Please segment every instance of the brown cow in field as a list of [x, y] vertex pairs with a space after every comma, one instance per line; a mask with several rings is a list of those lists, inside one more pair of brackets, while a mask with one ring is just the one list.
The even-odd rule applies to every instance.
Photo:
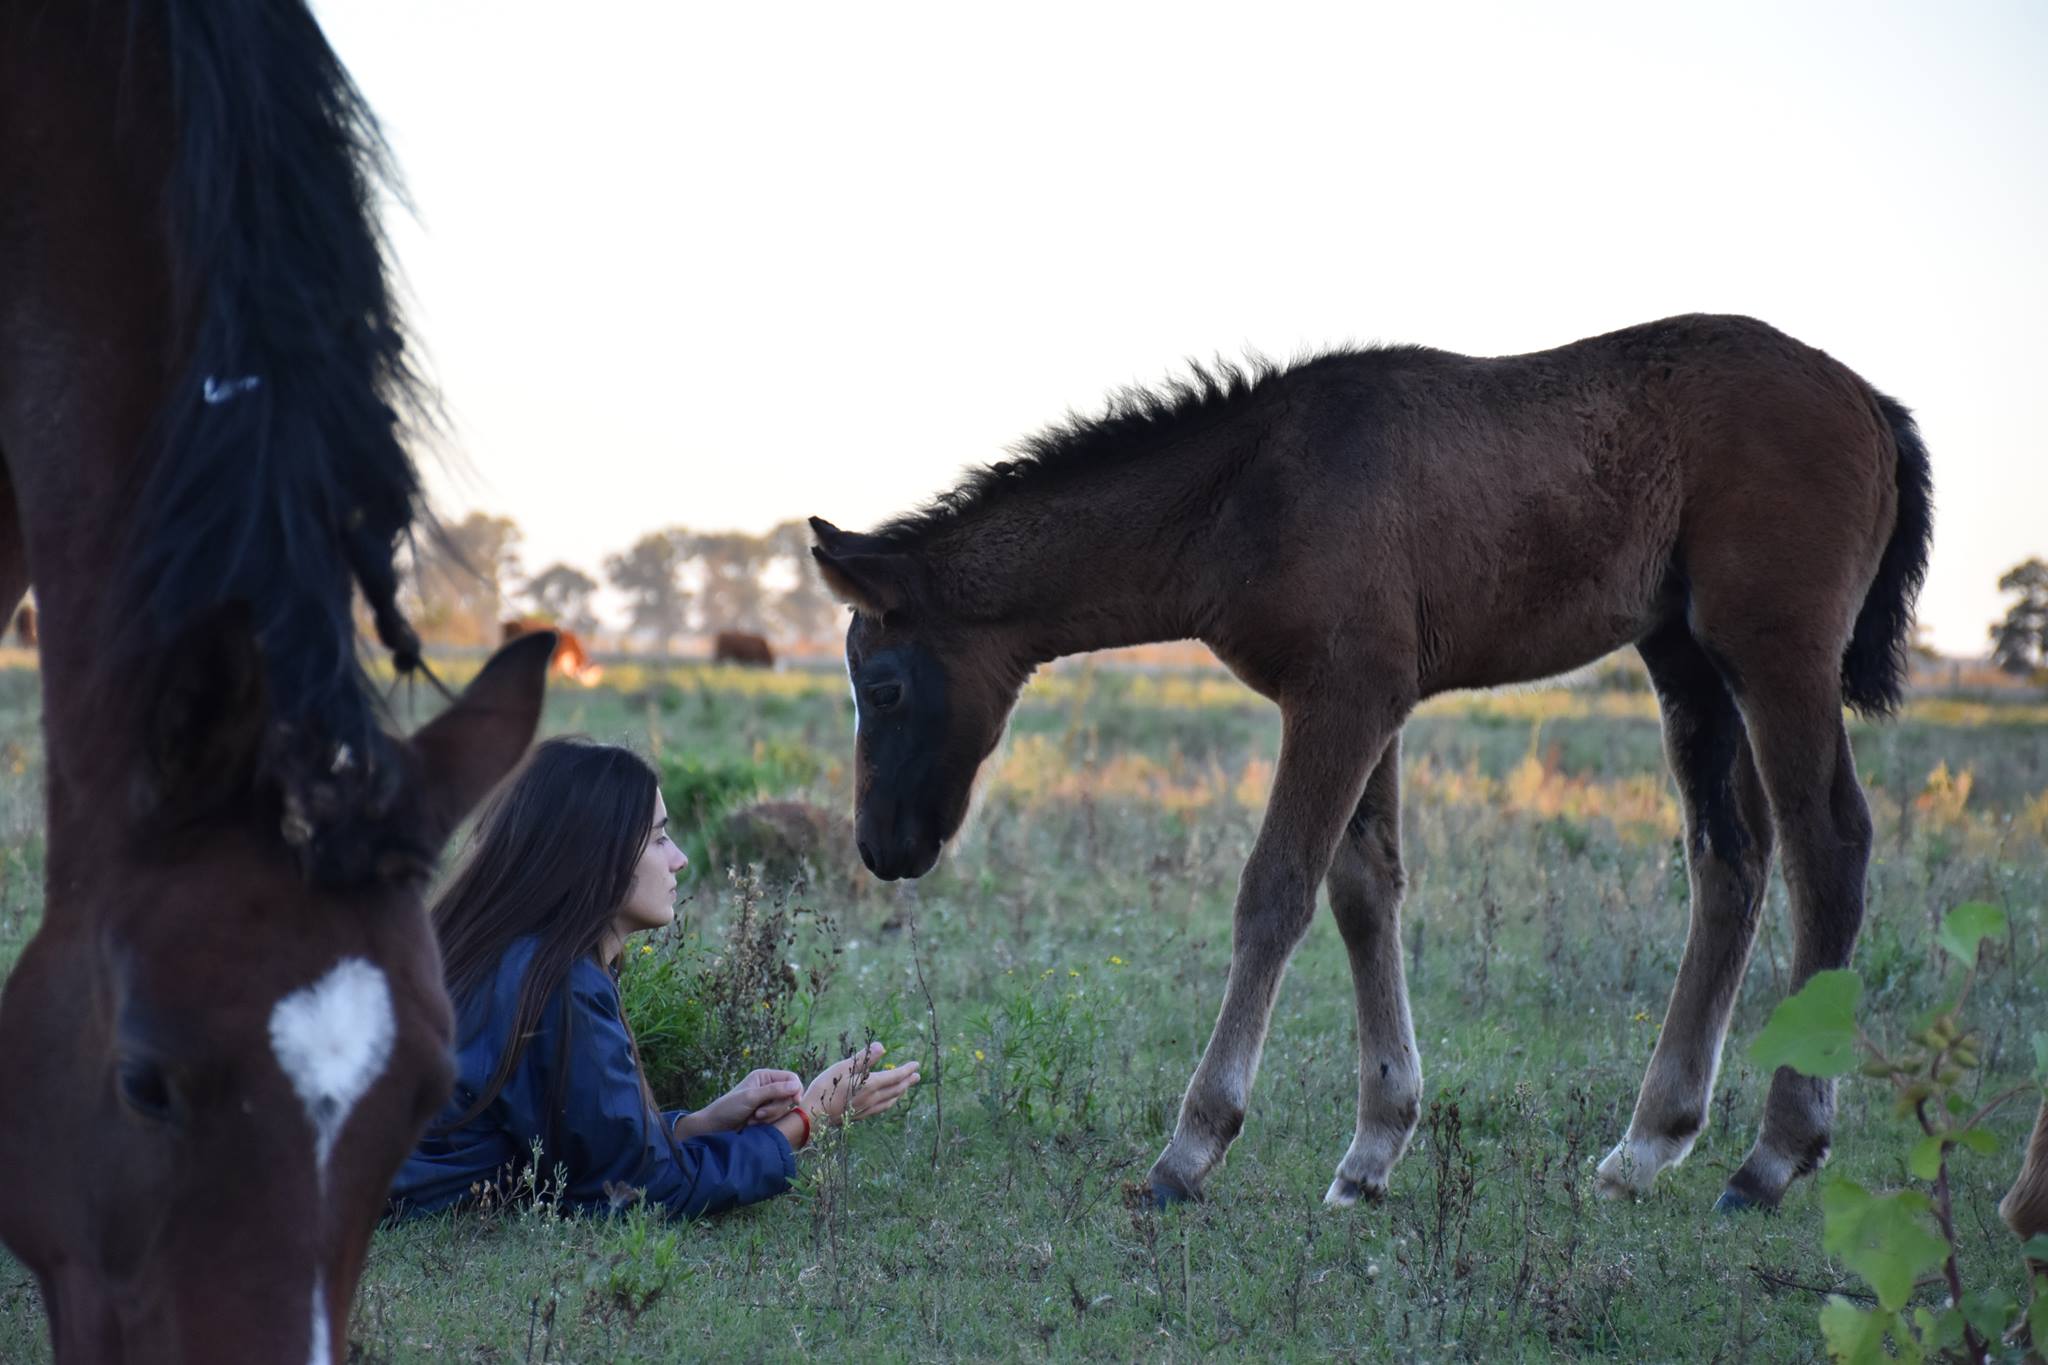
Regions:
[[713, 663], [731, 663], [746, 666], [772, 668], [776, 659], [769, 643], [762, 635], [739, 631], [719, 631], [714, 638]]
[[502, 641], [508, 643], [525, 635], [543, 631], [554, 631], [559, 638], [551, 660], [551, 667], [565, 677], [587, 687], [598, 685], [603, 675], [603, 667], [592, 662], [580, 640], [574, 633], [538, 618], [519, 618], [502, 622]]
[[36, 606], [31, 602], [23, 602], [16, 613], [13, 624], [17, 642], [21, 647], [36, 648], [38, 644], [38, 630]]

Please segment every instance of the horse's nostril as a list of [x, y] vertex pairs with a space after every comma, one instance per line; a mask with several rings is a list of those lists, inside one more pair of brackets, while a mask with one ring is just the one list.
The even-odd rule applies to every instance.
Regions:
[[860, 856], [864, 865], [872, 872], [875, 868], [875, 858], [869, 845], [866, 841], [858, 841], [857, 845]]

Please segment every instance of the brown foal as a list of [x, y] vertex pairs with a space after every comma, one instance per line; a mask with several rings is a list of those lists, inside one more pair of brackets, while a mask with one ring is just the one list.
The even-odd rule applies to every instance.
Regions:
[[[1360, 1072], [1355, 1132], [1325, 1198], [1340, 1205], [1380, 1194], [1417, 1121], [1422, 1080], [1402, 968], [1399, 729], [1417, 702], [1436, 693], [1549, 677], [1632, 643], [1650, 669], [1685, 815], [1692, 902], [1687, 948], [1629, 1130], [1599, 1168], [1608, 1192], [1638, 1192], [1687, 1154], [1703, 1127], [1733, 999], [1749, 957], [1774, 849], [1781, 851], [1794, 925], [1794, 983], [1847, 962], [1861, 919], [1871, 827], [1841, 713], [1894, 706], [1931, 527], [1928, 459], [1907, 411], [1824, 354], [1750, 318], [1686, 315], [1523, 356], [1475, 358], [1410, 346], [1327, 354], [1284, 370], [1202, 374], [1161, 394], [1125, 393], [1101, 419], [1074, 420], [1030, 441], [1017, 459], [976, 472], [928, 508], [862, 535], [813, 521], [822, 576], [855, 611], [845, 646], [857, 710], [855, 835], [865, 864], [883, 879], [922, 876], [963, 820], [973, 779], [1035, 666], [1083, 650], [1194, 637], [1283, 713], [1283, 742], [1271, 800], [1237, 893], [1231, 964], [1218, 1020], [1149, 1185], [1161, 1202], [1196, 1196], [1240, 1130], [1281, 978], [1325, 886], [1355, 974]], [[1721, 1203], [1772, 1205], [1828, 1152], [1833, 1085], [1782, 1071], [1772, 1079], [1760, 1134]]]

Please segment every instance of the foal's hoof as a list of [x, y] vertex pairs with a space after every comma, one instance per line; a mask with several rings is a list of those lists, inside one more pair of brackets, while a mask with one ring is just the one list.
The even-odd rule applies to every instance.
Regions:
[[1635, 1200], [1644, 1192], [1628, 1180], [1599, 1173], [1596, 1177], [1595, 1191], [1599, 1198], [1610, 1201]]
[[1333, 1181], [1326, 1192], [1323, 1201], [1326, 1206], [1336, 1208], [1352, 1207], [1361, 1202], [1376, 1203], [1385, 1197], [1385, 1185], [1375, 1185], [1350, 1179], [1340, 1174]]
[[1200, 1202], [1201, 1198], [1199, 1191], [1189, 1189], [1172, 1177], [1155, 1169], [1148, 1177], [1143, 1189], [1150, 1206], [1156, 1210], [1164, 1210], [1175, 1204]]
[[1737, 1215], [1755, 1211], [1767, 1213], [1771, 1211], [1771, 1206], [1730, 1187], [1725, 1189], [1714, 1204], [1714, 1213], [1726, 1215]]

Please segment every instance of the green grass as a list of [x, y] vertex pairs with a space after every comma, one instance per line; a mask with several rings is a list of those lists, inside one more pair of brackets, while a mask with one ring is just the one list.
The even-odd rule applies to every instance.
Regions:
[[[1348, 1138], [1356, 1075], [1348, 971], [1333, 927], [1319, 920], [1285, 983], [1245, 1131], [1203, 1205], [1159, 1215], [1126, 1203], [1164, 1138], [1221, 994], [1235, 878], [1256, 827], [1256, 780], [1278, 740], [1271, 708], [1228, 689], [1072, 669], [1026, 695], [1009, 773], [996, 772], [962, 844], [920, 884], [798, 892], [803, 960], [833, 967], [815, 1006], [786, 1042], [792, 1059], [882, 1037], [895, 1057], [923, 1056], [926, 1081], [899, 1117], [857, 1126], [806, 1158], [792, 1195], [700, 1226], [559, 1220], [537, 1211], [442, 1217], [378, 1235], [358, 1300], [351, 1340], [361, 1360], [779, 1359], [799, 1351], [909, 1360], [1047, 1358], [1818, 1360], [1818, 1289], [1851, 1285], [1821, 1251], [1818, 1190], [1801, 1182], [1777, 1217], [1715, 1218], [1707, 1210], [1752, 1138], [1765, 1083], [1743, 1054], [1783, 987], [1789, 951], [1779, 887], [1740, 1003], [1710, 1127], [1691, 1158], [1637, 1205], [1596, 1200], [1591, 1165], [1623, 1131], [1682, 945], [1684, 879], [1674, 839], [1614, 793], [1662, 766], [1657, 728], [1639, 700], [1603, 713], [1540, 692], [1437, 706], [1409, 727], [1404, 762], [1441, 775], [1407, 807], [1409, 977], [1426, 1077], [1425, 1120], [1384, 1204], [1333, 1213], [1318, 1202]], [[2012, 915], [2012, 941], [1991, 952], [1969, 1010], [1989, 1041], [1986, 1094], [2025, 1073], [2045, 986], [2040, 792], [2048, 785], [2048, 730], [2035, 725], [1943, 724], [1910, 716], [1898, 726], [1855, 731], [1880, 833], [1859, 960], [1876, 1024], [1902, 1025], [1939, 990], [1931, 923], [1958, 899], [1995, 899]], [[802, 786], [775, 794], [847, 801], [850, 711], [842, 680], [678, 669], [665, 684], [555, 696], [547, 724], [706, 762], [774, 763]], [[2005, 1152], [1956, 1162], [1966, 1283], [2026, 1287], [1995, 1211], [2033, 1111], [2015, 1104], [1997, 1118]], [[1876, 1083], [1845, 1081], [1833, 1168], [1875, 1188], [1903, 1185], [1907, 1130]], [[0, 964], [11, 960], [34, 917], [19, 869], [39, 868], [32, 753], [23, 774], [0, 773]], [[47, 1349], [26, 1274], [0, 1261], [0, 1359], [41, 1360]], [[737, 902], [722, 876], [702, 878], [684, 914], [700, 946], [715, 946]], [[33, 746], [33, 698], [0, 674], [0, 743]], [[1920, 798], [1935, 764], [1972, 775], [1967, 800]], [[767, 1059], [729, 1058], [730, 1077]]]

